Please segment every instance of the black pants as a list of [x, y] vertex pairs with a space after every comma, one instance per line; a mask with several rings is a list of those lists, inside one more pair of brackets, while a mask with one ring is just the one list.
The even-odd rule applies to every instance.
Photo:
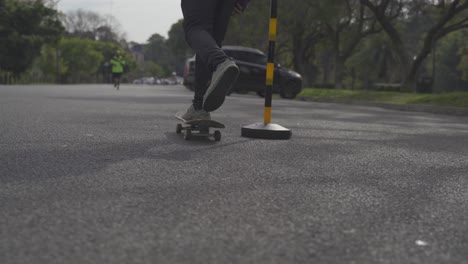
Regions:
[[235, 2], [235, 0], [182, 0], [181, 6], [184, 17], [184, 27], [186, 40], [189, 45], [196, 53], [195, 72], [195, 92], [194, 105], [197, 110], [202, 108], [203, 97], [207, 90], [208, 84], [217, 65], [225, 61], [229, 57], [222, 51], [221, 46], [224, 39]]

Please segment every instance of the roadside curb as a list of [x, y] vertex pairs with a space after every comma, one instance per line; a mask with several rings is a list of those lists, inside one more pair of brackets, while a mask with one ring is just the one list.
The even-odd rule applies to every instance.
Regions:
[[449, 107], [429, 105], [417, 104], [395, 104], [387, 103], [371, 102], [354, 100], [344, 99], [315, 99], [303, 97], [296, 98], [301, 101], [313, 102], [324, 103], [332, 103], [354, 105], [363, 106], [378, 107], [386, 109], [403, 111], [416, 112], [422, 112], [435, 114], [439, 114], [461, 116], [468, 116], [468, 108], [454, 107]]

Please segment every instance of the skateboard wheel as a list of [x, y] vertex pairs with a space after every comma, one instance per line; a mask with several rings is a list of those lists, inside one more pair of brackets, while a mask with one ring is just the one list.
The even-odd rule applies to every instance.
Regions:
[[186, 140], [190, 140], [191, 138], [191, 134], [192, 134], [190, 129], [187, 129], [183, 132], [185, 132], [184, 135], [184, 139]]
[[182, 132], [182, 125], [181, 124], [177, 124], [176, 129], [176, 133], [179, 134]]
[[218, 130], [217, 129], [214, 133], [214, 137], [215, 141], [220, 141], [221, 139], [221, 132]]

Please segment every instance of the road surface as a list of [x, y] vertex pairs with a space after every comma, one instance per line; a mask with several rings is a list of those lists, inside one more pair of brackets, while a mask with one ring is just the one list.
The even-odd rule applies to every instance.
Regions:
[[263, 121], [263, 101], [252, 95], [235, 95], [228, 97], [223, 108], [213, 114], [213, 118], [226, 124], [222, 141], [200, 140], [187, 141], [175, 133], [176, 121], [172, 114], [187, 107], [191, 99], [191, 93], [180, 86], [137, 86], [123, 85], [118, 92], [109, 85], [66, 86], [0, 86], [0, 263], [238, 263], [468, 263], [468, 118], [385, 110], [377, 108], [283, 100], [274, 100], [273, 121], [292, 130], [294, 137], [286, 142], [241, 138], [241, 126]]

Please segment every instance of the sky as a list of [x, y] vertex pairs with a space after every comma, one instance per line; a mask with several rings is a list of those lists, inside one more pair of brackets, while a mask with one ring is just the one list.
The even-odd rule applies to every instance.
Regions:
[[180, 0], [59, 0], [58, 9], [64, 12], [73, 11], [79, 9], [90, 10], [105, 15], [109, 14], [113, 16], [120, 22], [122, 31], [126, 34], [128, 41], [134, 41], [140, 43], [145, 43], [152, 34], [157, 33], [167, 38], [171, 26], [176, 22], [183, 17], [180, 7]]

